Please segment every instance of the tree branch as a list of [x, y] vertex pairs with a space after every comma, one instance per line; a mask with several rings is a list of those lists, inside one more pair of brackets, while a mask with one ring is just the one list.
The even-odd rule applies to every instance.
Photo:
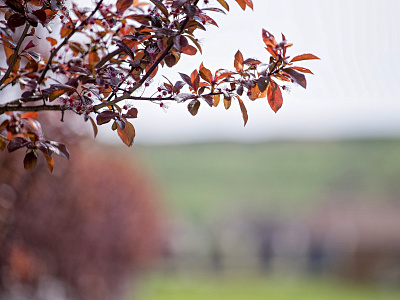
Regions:
[[[111, 105], [113, 105], [123, 100], [128, 99], [129, 99], [131, 94], [143, 85], [143, 84], [165, 57], [173, 47], [173, 43], [171, 43], [163, 52], [153, 64], [143, 77], [137, 82], [135, 86], [130, 89], [124, 94], [122, 96], [118, 97], [112, 101], [106, 101], [100, 104], [94, 106], [93, 111], [95, 112], [104, 107]], [[180, 31], [181, 35], [184, 31], [186, 26], [190, 20], [190, 16], [187, 16], [182, 25]], [[200, 1], [199, 0], [195, 0], [193, 4], [194, 5], [198, 5], [196, 4]]]
[[28, 106], [14, 105], [7, 104], [0, 106], [0, 115], [6, 112], [11, 111], [24, 111], [28, 112], [37, 111], [61, 111], [70, 110], [64, 106], [60, 105], [45, 105], [45, 104], [38, 106]]
[[25, 26], [24, 30], [19, 40], [17, 45], [14, 50], [13, 55], [8, 68], [5, 74], [0, 81], [0, 86], [8, 79], [10, 75], [12, 70], [17, 62], [19, 53], [18, 53], [23, 41], [26, 38], [30, 25], [27, 23]]
[[70, 34], [66, 37], [65, 38], [61, 44], [53, 51], [52, 51], [44, 70], [43, 71], [39, 79], [37, 84], [40, 85], [43, 81], [49, 69], [54, 57], [56, 56], [58, 52], [69, 40], [72, 36], [86, 24], [87, 20], [91, 19], [93, 16], [98, 10], [103, 1], [104, 0], [100, 0], [90, 15], [83, 21], [79, 24], [79, 26], [74, 27]]

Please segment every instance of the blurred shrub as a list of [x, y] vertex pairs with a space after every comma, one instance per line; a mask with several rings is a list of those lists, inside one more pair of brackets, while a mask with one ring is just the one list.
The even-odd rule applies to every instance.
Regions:
[[69, 149], [74, 158], [68, 162], [64, 159], [59, 160], [53, 174], [47, 170], [44, 161], [39, 161], [36, 169], [27, 173], [23, 168], [21, 157], [24, 153], [18, 151], [12, 155], [0, 153], [0, 228], [1, 232], [0, 265], [0, 299], [12, 299], [19, 297], [32, 299], [120, 299], [131, 276], [136, 274], [154, 258], [159, 249], [160, 231], [158, 208], [150, 181], [144, 174], [142, 166], [132, 163], [131, 157], [118, 155], [118, 150], [106, 146], [86, 148], [78, 139], [74, 145], [70, 144]]

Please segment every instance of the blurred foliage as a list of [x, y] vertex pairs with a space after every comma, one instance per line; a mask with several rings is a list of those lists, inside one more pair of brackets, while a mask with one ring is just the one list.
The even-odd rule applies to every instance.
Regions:
[[400, 140], [354, 140], [356, 141], [322, 142], [273, 142], [261, 144], [204, 144], [169, 146], [138, 147], [137, 151], [150, 166], [159, 179], [169, 202], [174, 208], [194, 220], [203, 221], [222, 212], [225, 214], [233, 209], [245, 207], [264, 212], [273, 211], [288, 215], [305, 212], [316, 204], [332, 199], [336, 201], [360, 201], [364, 203], [374, 202], [394, 201], [400, 194]]
[[[59, 166], [51, 175], [43, 163], [29, 173], [24, 170], [21, 161], [21, 153], [6, 154], [0, 152], [0, 275], [0, 299], [120, 299], [125, 292], [127, 282], [134, 275], [140, 274], [148, 264], [153, 262], [160, 248], [161, 224], [156, 192], [152, 183], [146, 175], [143, 166], [133, 160], [128, 163], [122, 158], [128, 154], [118, 149], [105, 146], [98, 147], [91, 145], [90, 150], [77, 136], [69, 136], [69, 141], [76, 140], [70, 147], [70, 151], [76, 155], [72, 161], [58, 161]], [[57, 136], [66, 136], [59, 132]]]

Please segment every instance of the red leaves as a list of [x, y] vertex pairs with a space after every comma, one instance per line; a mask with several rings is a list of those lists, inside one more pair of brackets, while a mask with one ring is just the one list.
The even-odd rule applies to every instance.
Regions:
[[24, 168], [28, 171], [30, 171], [36, 166], [37, 162], [37, 155], [34, 151], [30, 151], [25, 155], [23, 163], [24, 164]]
[[190, 45], [187, 45], [187, 46], [181, 49], [181, 52], [185, 54], [190, 55], [192, 56], [196, 54], [197, 52], [196, 48]]
[[121, 126], [118, 122], [117, 124], [118, 128], [117, 129], [118, 134], [122, 141], [129, 147], [131, 147], [133, 143], [135, 135], [135, 129], [133, 125], [127, 121], [125, 121], [121, 128]]
[[213, 77], [211, 71], [203, 66], [202, 64], [199, 71], [199, 73], [202, 79], [210, 84], [212, 83]]
[[281, 107], [283, 103], [283, 100], [281, 91], [279, 85], [277, 84], [272, 80], [271, 80], [269, 86], [268, 84], [267, 92], [267, 96], [268, 102], [272, 110], [276, 113]]
[[252, 0], [235, 0], [244, 11], [246, 8], [246, 6], [251, 7], [249, 8], [253, 9], [253, 5]]
[[200, 78], [199, 74], [197, 70], [194, 70], [191, 75], [191, 79], [192, 87], [195, 92], [197, 92], [198, 88], [199, 88]]
[[49, 95], [49, 99], [50, 101], [54, 101], [56, 99], [60, 96], [67, 92], [72, 91], [75, 89], [71, 86], [63, 84], [53, 84], [48, 88], [43, 90], [43, 94], [44, 93]]
[[193, 91], [197, 93], [198, 90], [200, 85], [200, 78], [199, 74], [197, 70], [194, 70], [191, 75], [190, 78], [188, 75], [181, 73], [179, 73], [184, 82], [188, 84]]
[[15, 13], [10, 16], [7, 21], [7, 26], [11, 28], [12, 29], [14, 29], [21, 26], [25, 24], [26, 19], [25, 16], [19, 13]]
[[97, 124], [100, 125], [107, 123], [116, 118], [119, 114], [116, 112], [110, 110], [106, 110], [98, 114], [96, 118]]
[[291, 62], [306, 60], [319, 59], [321, 59], [316, 56], [312, 54], [304, 54], [296, 56], [289, 62], [293, 63]]
[[[96, 119], [98, 126], [109, 122], [112, 120], [114, 120], [112, 127], [113, 131], [116, 129], [118, 134], [120, 138], [128, 147], [132, 146], [134, 140], [135, 134], [135, 127], [125, 119], [130, 118], [137, 118], [138, 112], [136, 108], [131, 108], [124, 114], [116, 112], [109, 110], [105, 110], [98, 114]], [[96, 135], [96, 130], [95, 133]]]
[[126, 10], [131, 6], [132, 6], [133, 2], [133, 0], [118, 0], [116, 4], [117, 11], [120, 13], [122, 13]]
[[264, 29], [262, 29], [262, 37], [264, 42], [267, 47], [266, 48], [269, 53], [276, 59], [278, 59], [278, 53], [276, 49], [277, 45], [277, 43], [273, 35]]
[[155, 4], [158, 9], [163, 13], [166, 18], [168, 18], [169, 14], [167, 9], [164, 5], [160, 0], [149, 0], [154, 4]]
[[244, 62], [242, 53], [238, 50], [236, 54], [235, 53], [234, 66], [235, 68], [238, 73], [241, 73], [243, 70], [243, 62]]
[[191, 115], [195, 116], [197, 113], [200, 106], [200, 101], [197, 99], [195, 99], [191, 101], [188, 105], [188, 110], [191, 114]]
[[241, 110], [244, 123], [244, 126], [246, 126], [248, 119], [247, 109], [246, 108], [243, 102], [239, 96], [236, 96], [237, 100], [238, 98], [240, 108]]
[[288, 74], [289, 74], [291, 78], [292, 78], [294, 82], [298, 84], [304, 88], [306, 88], [307, 83], [304, 75], [291, 68], [286, 68], [281, 71], [283, 71]]

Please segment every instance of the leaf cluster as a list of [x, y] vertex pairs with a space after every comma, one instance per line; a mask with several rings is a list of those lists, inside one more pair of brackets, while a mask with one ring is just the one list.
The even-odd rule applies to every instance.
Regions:
[[[253, 100], [266, 97], [271, 108], [276, 112], [281, 108], [283, 102], [281, 89], [285, 89], [287, 83], [295, 83], [306, 88], [306, 79], [303, 73], [311, 73], [309, 69], [293, 65], [294, 62], [318, 58], [310, 53], [290, 58], [286, 52], [291, 45], [282, 34], [282, 41], [278, 43], [272, 34], [263, 29], [262, 37], [269, 55], [264, 62], [251, 58], [244, 59], [239, 50], [234, 57], [233, 70], [222, 68], [212, 71], [202, 64], [190, 74], [179, 73], [182, 80], [173, 82], [167, 78], [164, 83], [155, 88], [153, 79], [162, 67], [172, 68], [177, 65], [183, 55], [193, 56], [203, 52], [197, 37], [197, 31], [206, 31], [208, 26], [219, 26], [213, 17], [215, 13], [226, 13], [230, 8], [227, 0], [217, 0], [218, 7], [211, 7], [207, 0], [119, 0], [107, 5], [100, 0], [90, 9], [81, 8], [75, 2], [67, 8], [65, 2], [58, 0], [5, 0], [5, 6], [0, 8], [0, 39], [7, 59], [4, 66], [0, 66], [0, 91], [18, 85], [21, 92], [18, 98], [0, 105], [0, 115], [5, 114], [6, 118], [0, 130], [0, 147], [11, 152], [21, 148], [28, 150], [23, 166], [29, 170], [36, 165], [38, 149], [43, 154], [51, 171], [52, 165], [51, 154], [55, 153], [67, 157], [66, 153], [53, 143], [45, 140], [41, 131], [20, 127], [24, 124], [41, 124], [35, 119], [38, 111], [59, 111], [63, 120], [66, 111], [81, 115], [85, 121], [90, 121], [96, 137], [98, 131], [97, 127], [111, 122], [111, 129], [115, 131], [127, 146], [132, 146], [136, 132], [131, 119], [137, 118], [138, 110], [135, 106], [135, 101], [149, 101], [166, 109], [168, 102], [187, 103], [188, 110], [193, 116], [197, 114], [202, 103], [215, 108], [221, 101], [226, 109], [231, 108], [231, 103], [237, 100], [246, 126], [248, 116], [243, 97]], [[41, 26], [52, 32], [51, 24], [56, 20], [62, 24], [57, 37], [48, 35], [45, 39], [49, 53], [40, 49], [36, 43], [36, 27]], [[242, 9], [253, 8], [252, 0], [234, 0]]]

